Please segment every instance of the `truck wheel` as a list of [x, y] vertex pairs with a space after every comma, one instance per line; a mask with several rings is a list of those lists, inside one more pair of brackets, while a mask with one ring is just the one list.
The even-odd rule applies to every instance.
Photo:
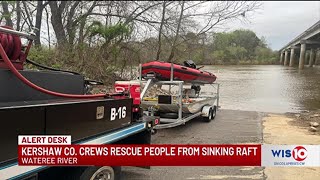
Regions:
[[85, 170], [80, 177], [80, 180], [120, 180], [121, 172], [121, 167], [100, 166], [97, 167], [93, 166], [95, 167], [89, 167], [85, 169]]
[[211, 107], [209, 110], [209, 112], [208, 117], [203, 117], [203, 120], [206, 122], [210, 122], [212, 119], [212, 115], [213, 111]]

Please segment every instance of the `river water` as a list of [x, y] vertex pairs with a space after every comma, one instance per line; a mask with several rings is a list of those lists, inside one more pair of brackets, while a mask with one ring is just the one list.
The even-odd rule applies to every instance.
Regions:
[[221, 84], [220, 89], [220, 104], [222, 109], [230, 109], [254, 111], [269, 112], [281, 113], [288, 112], [299, 112], [303, 110], [309, 110], [320, 109], [320, 67], [308, 68], [299, 71], [296, 67], [292, 68], [279, 65], [251, 65], [249, 66], [206, 66], [202, 69], [216, 74], [217, 78], [216, 82]]

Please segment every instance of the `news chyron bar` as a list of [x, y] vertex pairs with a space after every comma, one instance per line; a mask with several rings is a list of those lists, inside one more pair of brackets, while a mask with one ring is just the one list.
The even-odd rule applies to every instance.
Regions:
[[18, 136], [18, 164], [25, 166], [80, 166], [78, 165], [95, 166], [281, 166], [293, 166], [297, 167], [306, 166], [320, 166], [320, 145], [278, 145], [256, 144], [190, 144], [186, 145], [182, 144], [145, 145], [131, 144], [122, 145], [118, 144], [107, 144], [103, 145], [93, 144], [71, 144], [71, 136], [67, 135], [55, 136], [40, 135], [38, 136]]

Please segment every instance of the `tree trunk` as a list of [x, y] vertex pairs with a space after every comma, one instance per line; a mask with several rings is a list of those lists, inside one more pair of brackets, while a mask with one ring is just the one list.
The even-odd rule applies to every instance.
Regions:
[[205, 62], [205, 54], [206, 50], [205, 41], [205, 37], [202, 37], [202, 63]]
[[11, 17], [8, 7], [8, 3], [5, 1], [1, 1], [3, 12], [3, 16], [5, 16], [6, 24], [8, 26], [13, 27], [13, 23]]
[[85, 37], [84, 33], [84, 30], [86, 22], [85, 20], [81, 20], [79, 30], [79, 44], [83, 44], [84, 40], [84, 35]]
[[73, 18], [76, 11], [76, 9], [80, 3], [80, 1], [77, 1], [73, 3], [70, 9], [68, 14], [67, 15], [67, 20], [66, 29], [68, 36], [68, 42], [71, 46], [74, 42], [76, 31], [76, 22], [73, 21]]
[[84, 15], [80, 16], [81, 17], [76, 20], [77, 21], [79, 22], [80, 20], [79, 31], [79, 44], [82, 44], [83, 43], [85, 38], [87, 34], [84, 31], [87, 20], [88, 15], [91, 13], [96, 6], [97, 4], [97, 2], [95, 1]]
[[[51, 22], [56, 36], [57, 42], [59, 46], [64, 45], [67, 41], [66, 34], [64, 30], [64, 27], [62, 21], [62, 13], [64, 9], [62, 5], [61, 4], [58, 8], [57, 1], [49, 1], [49, 5], [51, 9]], [[61, 3], [65, 3], [63, 0]]]
[[183, 15], [184, 9], [184, 5], [185, 1], [182, 1], [181, 9], [180, 14], [180, 16], [178, 20], [178, 22], [175, 38], [173, 44], [172, 42], [171, 52], [168, 59], [168, 62], [172, 62], [172, 58], [173, 59], [176, 47], [176, 43], [179, 35], [179, 32], [180, 28]]
[[36, 37], [34, 43], [35, 41], [35, 46], [40, 47], [41, 45], [40, 37], [41, 27], [42, 16], [43, 8], [43, 1], [37, 1], [37, 5], [36, 18], [35, 27], [37, 30], [35, 31]]
[[46, 21], [47, 29], [48, 43], [49, 49], [51, 49], [51, 41], [50, 34], [49, 19], [49, 13], [46, 7], [44, 7], [44, 8], [46, 12]]
[[16, 30], [19, 31], [20, 31], [20, 27], [21, 17], [21, 12], [20, 1], [16, 1], [16, 17], [17, 15]]
[[158, 48], [156, 58], [156, 60], [159, 60], [161, 51], [161, 40], [162, 30], [164, 22], [166, 9], [166, 1], [163, 1], [163, 7], [162, 14], [162, 18], [159, 31], [158, 40]]

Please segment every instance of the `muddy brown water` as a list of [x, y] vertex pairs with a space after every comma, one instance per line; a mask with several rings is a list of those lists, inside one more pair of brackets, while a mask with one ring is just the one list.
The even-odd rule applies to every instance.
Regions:
[[211, 72], [217, 75], [217, 81], [216, 82], [221, 84], [220, 91], [220, 104], [222, 109], [228, 109], [254, 111], [282, 113], [289, 112], [299, 112], [305, 110], [309, 110], [320, 109], [320, 67], [307, 68], [306, 66], [304, 70], [299, 70], [295, 67], [286, 67], [279, 65], [257, 65], [241, 66], [205, 66], [203, 69]]

